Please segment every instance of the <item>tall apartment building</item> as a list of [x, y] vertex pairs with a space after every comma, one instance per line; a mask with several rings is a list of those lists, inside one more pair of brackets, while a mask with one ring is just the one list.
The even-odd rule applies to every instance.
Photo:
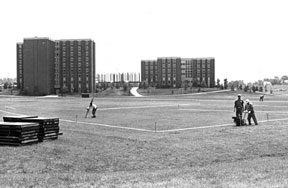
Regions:
[[141, 60], [141, 80], [147, 82], [151, 85], [155, 85], [158, 87], [181, 87], [184, 81], [189, 81], [195, 86], [200, 86], [204, 83], [208, 87], [215, 87], [215, 58], [191, 58], [169, 57], [163, 57], [156, 60]]
[[17, 43], [17, 78], [18, 86], [25, 94], [32, 95], [38, 95], [57, 94], [63, 92], [79, 93], [86, 92], [92, 92], [95, 88], [95, 42], [89, 39], [58, 40], [54, 41], [47, 38], [36, 38], [25, 38], [23, 43]]
[[55, 43], [55, 89], [63, 89], [68, 91], [72, 93], [93, 92], [95, 88], [95, 44], [92, 40], [88, 39], [74, 40], [56, 40]]
[[208, 87], [214, 87], [215, 85], [215, 59], [213, 58], [182, 58], [181, 61], [181, 80], [183, 81], [187, 81], [185, 80], [192, 82], [194, 86], [200, 86], [204, 84]]
[[55, 48], [54, 42], [46, 38], [36, 38], [38, 39], [30, 38], [26, 38], [23, 43], [17, 43], [17, 81], [19, 81], [19, 87], [28, 94], [33, 95], [52, 94], [54, 89], [54, 46]]

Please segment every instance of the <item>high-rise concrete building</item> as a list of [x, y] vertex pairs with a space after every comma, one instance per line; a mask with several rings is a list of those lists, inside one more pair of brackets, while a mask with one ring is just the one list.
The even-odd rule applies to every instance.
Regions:
[[55, 46], [54, 42], [47, 38], [26, 38], [22, 44], [20, 43], [17, 44], [17, 79], [19, 82], [19, 86], [26, 94], [33, 95], [37, 95], [52, 94], [54, 91], [54, 50]]
[[17, 43], [17, 80], [19, 89], [21, 89], [23, 93], [30, 95], [39, 95], [56, 94], [64, 92], [78, 93], [87, 92], [93, 92], [95, 88], [95, 42], [89, 39], [58, 40], [54, 41], [47, 38], [36, 38], [26, 38], [23, 43]]
[[[67, 90], [72, 93], [93, 92], [95, 88], [95, 44], [92, 40], [88, 39], [80, 39], [76, 40], [72, 39], [70, 40], [55, 40], [55, 50], [56, 54], [55, 59], [55, 68], [56, 66], [55, 77], [56, 83], [55, 88]], [[60, 75], [60, 77], [57, 76]]]
[[169, 57], [163, 57], [156, 60], [141, 60], [141, 81], [146, 81], [150, 85], [155, 85], [160, 88], [171, 87], [181, 87], [186, 80], [194, 85], [192, 86], [198, 86], [215, 87], [215, 58], [191, 58]]

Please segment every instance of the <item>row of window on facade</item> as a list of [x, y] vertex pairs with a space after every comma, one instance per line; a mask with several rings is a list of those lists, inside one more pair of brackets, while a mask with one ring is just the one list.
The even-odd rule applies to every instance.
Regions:
[[[197, 63], [195, 68], [204, 68], [208, 67], [206, 68], [211, 68], [211, 64], [209, 63], [208, 62], [206, 67], [206, 64], [201, 64], [199, 63], [198, 65]], [[158, 68], [157, 65], [152, 65], [148, 66], [150, 65], [145, 65], [145, 70], [149, 69], [150, 66], [150, 70], [152, 69], [156, 69]], [[187, 65], [181, 65], [181, 69], [194, 68], [193, 65], [189, 64]], [[167, 68], [165, 67], [170, 68], [171, 68], [171, 66], [169, 63], [167, 66], [164, 64], [163, 63], [162, 68]], [[176, 69], [176, 64], [174, 65], [173, 63], [173, 69]]]
[[[71, 91], [74, 92], [75, 87], [74, 89], [75, 84], [74, 86], [74, 84], [70, 84]], [[78, 86], [78, 91], [81, 91], [82, 86], [83, 85], [79, 83]], [[66, 88], [67, 86], [66, 82], [64, 85], [63, 83], [63, 87]], [[89, 84], [86, 84], [86, 89], [90, 88], [89, 87]]]
[[[66, 43], [70, 42], [70, 46], [76, 44], [74, 42], [76, 41], [62, 41], [62, 44], [65, 45], [66, 45]], [[57, 46], [59, 46], [61, 41], [56, 41], [55, 44]], [[79, 44], [77, 45], [82, 45], [82, 42], [84, 42], [80, 40], [76, 42]], [[91, 42], [87, 40], [86, 42], [85, 40], [85, 45], [89, 45], [89, 42]]]
[[[78, 62], [78, 64], [77, 64], [80, 69], [82, 66], [82, 62]], [[89, 62], [86, 62], [85, 65], [87, 69], [89, 66]], [[66, 68], [66, 63], [64, 63], [62, 64], [63, 68]], [[74, 67], [74, 63], [70, 63], [70, 67]]]

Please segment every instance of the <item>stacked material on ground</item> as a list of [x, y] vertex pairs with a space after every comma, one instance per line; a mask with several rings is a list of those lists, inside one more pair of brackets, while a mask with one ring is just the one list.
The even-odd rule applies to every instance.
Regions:
[[39, 139], [38, 140], [39, 129], [39, 125], [38, 123], [14, 122], [0, 122], [0, 145], [16, 145], [14, 146], [22, 145], [26, 144], [37, 143]]
[[38, 137], [40, 142], [46, 140], [57, 139], [58, 137], [61, 133], [59, 133], [60, 128], [59, 127], [59, 118], [54, 118], [40, 117], [37, 117], [33, 118], [24, 118], [21, 120], [25, 122], [29, 122], [38, 123], [39, 125], [39, 133]]
[[3, 118], [4, 122], [23, 122], [22, 120], [25, 118], [36, 118], [39, 116], [27, 115], [20, 115], [16, 116], [4, 116]]
[[[37, 140], [37, 142], [41, 142], [47, 140], [49, 140], [58, 139], [58, 135], [62, 135], [62, 133], [59, 133], [60, 128], [59, 127], [59, 118], [52, 118], [33, 116], [6, 116], [4, 117], [3, 118], [4, 122], [2, 122], [3, 126], [3, 136], [6, 136], [11, 132], [10, 129], [13, 129], [12, 124], [15, 123], [15, 125], [21, 125], [26, 123], [35, 125], [34, 126], [35, 130], [37, 129], [36, 139], [34, 134], [33, 138]], [[18, 138], [18, 140], [22, 140], [21, 134], [22, 136], [22, 129], [17, 130], [19, 134], [13, 136]], [[7, 126], [10, 122], [10, 128]], [[5, 127], [4, 124], [8, 124]], [[1, 141], [0, 139], [0, 143], [1, 145]], [[19, 143], [22, 144], [22, 143], [23, 142]], [[1, 126], [0, 129], [1, 131]]]

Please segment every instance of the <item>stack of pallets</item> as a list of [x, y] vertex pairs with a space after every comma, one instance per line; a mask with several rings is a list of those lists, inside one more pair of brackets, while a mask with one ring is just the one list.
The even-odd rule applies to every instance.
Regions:
[[4, 122], [23, 122], [22, 120], [26, 118], [36, 118], [39, 116], [27, 115], [20, 115], [16, 116], [4, 116], [3, 118]]
[[[33, 129], [33, 131], [37, 132], [36, 136], [37, 142], [41, 142], [47, 140], [49, 140], [58, 139], [58, 135], [62, 135], [63, 134], [58, 131], [60, 130], [59, 125], [59, 118], [50, 118], [34, 116], [6, 116], [4, 117], [3, 118], [4, 122], [2, 122], [3, 126], [2, 127], [0, 123], [0, 134], [1, 132], [1, 126], [3, 129], [3, 135], [4, 137], [9, 135], [10, 136], [11, 132], [12, 128], [14, 130], [16, 126], [13, 127], [12, 124], [14, 123], [19, 126], [23, 124], [23, 129], [18, 128], [17, 131], [19, 133], [13, 135], [13, 136], [18, 138], [18, 140], [21, 140], [26, 141], [22, 135], [27, 136], [27, 130], [28, 130], [32, 129], [32, 128], [28, 129], [29, 125], [33, 125]], [[25, 142], [23, 142], [16, 142], [21, 144]], [[35, 135], [33, 135], [34, 140], [35, 139]], [[9, 129], [9, 126], [6, 125], [11, 125]], [[0, 145], [1, 143], [1, 138], [0, 140]], [[32, 134], [31, 137], [32, 139]]]
[[13, 145], [17, 146], [26, 144], [37, 143], [39, 139], [38, 140], [39, 130], [39, 124], [37, 123], [14, 122], [0, 122], [0, 145]]
[[58, 139], [58, 135], [62, 134], [60, 133], [59, 132], [60, 128], [59, 127], [59, 118], [52, 118], [40, 117], [37, 117], [33, 118], [23, 118], [22, 121], [27, 122], [39, 123], [39, 133], [38, 137], [40, 142], [47, 140]]

